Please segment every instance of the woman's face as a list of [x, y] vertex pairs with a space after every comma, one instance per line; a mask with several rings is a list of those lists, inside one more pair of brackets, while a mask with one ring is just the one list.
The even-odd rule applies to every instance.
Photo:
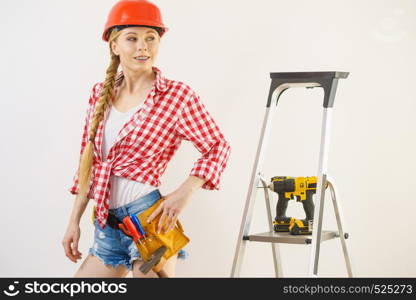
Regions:
[[[120, 56], [120, 62], [123, 68], [123, 70], [127, 68], [134, 72], [142, 72], [151, 69], [156, 59], [160, 42], [160, 37], [155, 29], [147, 27], [133, 27], [128, 27], [123, 29], [117, 39], [111, 45], [113, 53]], [[147, 57], [148, 58], [143, 60], [141, 56]]]

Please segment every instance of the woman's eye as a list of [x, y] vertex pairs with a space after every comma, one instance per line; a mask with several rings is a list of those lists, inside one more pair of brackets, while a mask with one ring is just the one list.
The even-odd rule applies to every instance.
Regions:
[[[132, 38], [134, 37], [126, 39], [130, 41], [133, 40], [134, 40], [135, 42], [136, 38]], [[146, 39], [150, 40], [155, 40], [155, 38], [153, 37], [150, 37]]]

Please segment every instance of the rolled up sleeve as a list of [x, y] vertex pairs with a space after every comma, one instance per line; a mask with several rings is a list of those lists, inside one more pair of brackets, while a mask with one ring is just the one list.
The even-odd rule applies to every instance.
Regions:
[[[89, 135], [88, 132], [90, 122], [92, 118], [94, 112], [95, 104], [97, 93], [97, 87], [100, 83], [96, 83], [93, 87], [89, 97], [88, 106], [86, 112], [83, 130], [79, 155], [78, 166], [76, 171], [72, 179], [72, 185], [68, 190], [71, 194], [76, 195], [79, 193], [79, 170], [81, 158], [87, 144]], [[91, 190], [90, 189], [88, 196], [91, 199]], [[92, 186], [89, 187], [92, 189]]]
[[222, 173], [227, 165], [231, 150], [229, 143], [225, 139], [222, 133], [214, 120], [207, 110], [205, 106], [201, 101], [199, 95], [192, 91], [180, 115], [176, 124], [176, 131], [183, 139], [191, 142], [202, 155], [194, 164], [189, 176], [190, 175], [205, 179], [206, 181], [202, 186], [203, 189], [212, 190], [220, 190], [220, 178]]

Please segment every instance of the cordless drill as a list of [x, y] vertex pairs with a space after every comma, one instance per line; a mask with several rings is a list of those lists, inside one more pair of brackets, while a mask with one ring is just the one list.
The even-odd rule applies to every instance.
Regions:
[[[299, 177], [279, 176], [271, 177], [271, 182], [268, 188], [278, 194], [278, 200], [276, 208], [276, 216], [274, 222], [274, 231], [279, 232], [289, 232], [293, 235], [310, 234], [312, 233], [312, 227], [314, 212], [313, 194], [316, 194], [317, 182], [317, 176], [309, 177]], [[298, 202], [302, 202], [306, 216], [303, 220], [285, 216], [289, 200], [294, 199]]]

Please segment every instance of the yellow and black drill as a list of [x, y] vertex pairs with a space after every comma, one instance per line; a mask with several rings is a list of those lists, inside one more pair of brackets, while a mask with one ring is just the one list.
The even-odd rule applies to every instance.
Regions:
[[[293, 235], [310, 234], [312, 233], [312, 226], [314, 214], [314, 209], [313, 196], [316, 192], [317, 186], [317, 176], [309, 177], [299, 177], [279, 176], [271, 177], [271, 182], [268, 188], [278, 194], [278, 200], [276, 208], [276, 216], [274, 222], [274, 231], [279, 232], [289, 232]], [[285, 216], [289, 200], [294, 199], [298, 202], [302, 202], [306, 216], [303, 220]]]

